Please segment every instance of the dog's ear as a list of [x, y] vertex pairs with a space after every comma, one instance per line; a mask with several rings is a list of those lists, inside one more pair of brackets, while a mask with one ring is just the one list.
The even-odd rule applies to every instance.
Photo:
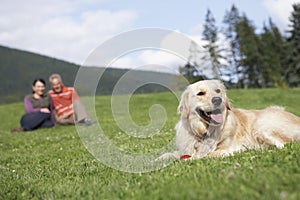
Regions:
[[218, 82], [222, 85], [222, 89], [225, 93], [225, 105], [227, 109], [227, 110], [231, 110], [230, 100], [229, 99], [226, 94], [226, 88], [223, 82], [220, 81]]
[[181, 97], [181, 99], [179, 105], [177, 109], [177, 111], [183, 118], [187, 118], [189, 114], [189, 91], [187, 88], [183, 93]]
[[226, 97], [226, 103], [225, 103], [227, 110], [231, 110], [230, 100], [228, 98], [226, 94], [225, 99]]

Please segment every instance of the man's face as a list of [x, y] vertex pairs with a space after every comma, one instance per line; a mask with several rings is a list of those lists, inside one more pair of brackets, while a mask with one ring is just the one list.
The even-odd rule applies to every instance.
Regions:
[[52, 89], [55, 93], [59, 93], [62, 92], [62, 85], [61, 81], [57, 78], [53, 78], [55, 79], [52, 79], [51, 84]]

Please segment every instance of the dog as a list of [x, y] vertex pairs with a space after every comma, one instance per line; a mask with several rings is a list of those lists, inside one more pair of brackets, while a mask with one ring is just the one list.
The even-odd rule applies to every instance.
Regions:
[[248, 110], [232, 108], [226, 94], [226, 90], [224, 84], [218, 80], [205, 80], [189, 85], [182, 95], [178, 108], [178, 112], [180, 115], [180, 121], [175, 125], [176, 135], [176, 144], [178, 151], [164, 154], [160, 158], [164, 159], [174, 157], [178, 159], [192, 158], [197, 159], [205, 157], [220, 157], [232, 155], [235, 152], [240, 152], [245, 150], [275, 146], [281, 149], [286, 143], [300, 141], [300, 118], [293, 114], [285, 111], [284, 108], [277, 106], [268, 107], [262, 110]]

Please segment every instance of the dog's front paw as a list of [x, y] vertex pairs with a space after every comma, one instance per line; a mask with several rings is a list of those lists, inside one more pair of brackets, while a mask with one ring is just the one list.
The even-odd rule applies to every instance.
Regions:
[[167, 153], [166, 153], [162, 155], [155, 159], [157, 160], [155, 161], [160, 160], [175, 159], [180, 159], [180, 157], [177, 151], [176, 151], [172, 153], [171, 152]]

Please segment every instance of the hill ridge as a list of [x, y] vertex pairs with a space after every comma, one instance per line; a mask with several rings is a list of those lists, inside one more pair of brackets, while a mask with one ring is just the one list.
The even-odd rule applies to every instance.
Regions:
[[[81, 66], [77, 64], [40, 54], [0, 45], [0, 71], [2, 75], [0, 82], [0, 104], [22, 101], [25, 95], [31, 92], [31, 84], [34, 79], [39, 78], [43, 78], [48, 83], [49, 76], [54, 73], [60, 73], [66, 86], [73, 86], [78, 71]], [[129, 69], [106, 68], [102, 67], [90, 67], [90, 69], [97, 70], [105, 70], [99, 84], [102, 88], [97, 89], [97, 94], [99, 95], [112, 93], [114, 86], [117, 82]], [[160, 76], [162, 80], [176, 77], [176, 75], [151, 71], [136, 71], [134, 76]], [[139, 89], [138, 93], [148, 93], [153, 92], [166, 91], [166, 88], [154, 84], [152, 85], [145, 86]], [[46, 88], [49, 89], [49, 83]]]

